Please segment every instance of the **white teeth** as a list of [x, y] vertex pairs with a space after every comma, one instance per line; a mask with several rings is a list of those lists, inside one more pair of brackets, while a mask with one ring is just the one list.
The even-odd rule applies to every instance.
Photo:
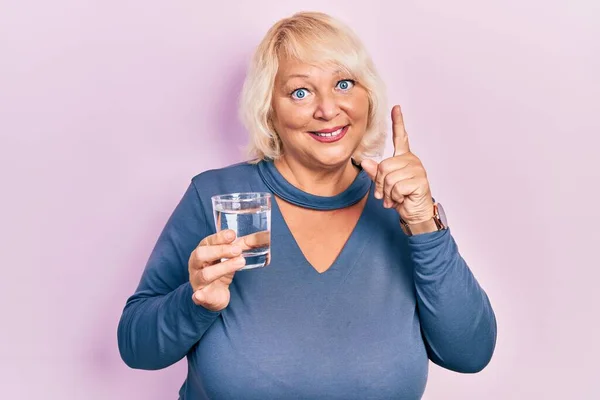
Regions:
[[328, 137], [337, 136], [342, 132], [343, 128], [341, 128], [333, 132], [329, 133], [317, 133], [315, 134], [321, 137]]

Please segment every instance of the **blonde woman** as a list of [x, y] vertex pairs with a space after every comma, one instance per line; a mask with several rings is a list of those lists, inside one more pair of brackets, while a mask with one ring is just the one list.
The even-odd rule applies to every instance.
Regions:
[[[250, 161], [196, 175], [158, 240], [135, 293], [128, 299], [119, 325], [118, 338], [122, 358], [132, 368], [160, 370], [187, 356], [188, 375], [179, 393], [181, 399], [421, 399], [426, 385], [429, 360], [443, 367], [466, 374], [480, 371], [491, 359], [496, 339], [496, 321], [489, 300], [460, 254], [447, 224], [440, 204], [433, 200], [424, 166], [411, 151], [399, 106], [392, 107], [391, 115], [394, 155], [379, 163], [371, 159], [381, 154], [387, 132], [388, 112], [383, 94], [384, 88], [370, 58], [352, 31], [340, 22], [322, 13], [300, 13], [275, 23], [259, 45], [250, 66], [242, 94], [241, 114], [250, 135]], [[231, 230], [214, 231], [211, 200], [212, 195], [238, 192], [266, 192], [272, 195], [272, 227], [270, 260], [266, 268], [244, 269], [243, 245]]]

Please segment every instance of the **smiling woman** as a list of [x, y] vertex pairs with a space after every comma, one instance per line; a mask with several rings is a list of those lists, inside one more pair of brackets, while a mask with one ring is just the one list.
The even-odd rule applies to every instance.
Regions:
[[[271, 119], [273, 128], [282, 144], [286, 157], [278, 157], [277, 161], [292, 160], [302, 163], [305, 168], [321, 169], [326, 168], [336, 168], [347, 163], [362, 141], [366, 131], [369, 117], [369, 98], [367, 90], [356, 79], [337, 71], [293, 60], [285, 59], [280, 63], [275, 82], [275, 89], [273, 94]], [[319, 143], [330, 144], [325, 146]]]
[[[180, 399], [420, 399], [426, 384], [429, 360], [445, 368], [460, 372], [478, 372], [486, 366], [493, 354], [496, 337], [496, 320], [491, 304], [459, 252], [440, 205], [433, 200], [424, 166], [411, 151], [400, 108], [396, 105], [391, 112], [394, 155], [379, 163], [368, 158], [382, 153], [386, 132], [383, 86], [364, 47], [348, 27], [322, 13], [300, 13], [275, 23], [257, 48], [242, 92], [241, 115], [249, 132], [251, 160], [195, 176], [156, 244], [136, 292], [128, 299], [119, 325], [118, 336], [122, 358], [132, 368], [153, 369], [164, 368], [187, 356], [189, 373], [180, 391]], [[220, 193], [265, 192], [272, 196], [272, 236], [261, 236], [261, 243], [271, 239], [268, 267], [241, 271], [246, 262], [233, 230], [216, 231], [212, 223], [211, 197]]]
[[[296, 104], [306, 115], [312, 108], [320, 106], [321, 116], [327, 116], [337, 104], [328, 96], [337, 94], [343, 98], [349, 97], [356, 102], [366, 100], [369, 106], [362, 106], [360, 113], [367, 113], [357, 135], [362, 136], [352, 154], [358, 162], [367, 157], [379, 156], [383, 149], [387, 127], [384, 86], [369, 55], [358, 37], [343, 23], [325, 14], [317, 13], [304, 13], [278, 22], [270, 29], [257, 49], [249, 67], [248, 75], [242, 91], [240, 114], [250, 134], [249, 155], [257, 160], [266, 158], [277, 159], [280, 155], [283, 132], [279, 132], [273, 124], [273, 118], [277, 105], [284, 107], [288, 103], [281, 100], [301, 100]], [[355, 110], [359, 104], [353, 104]], [[358, 90], [352, 90], [356, 85]]]

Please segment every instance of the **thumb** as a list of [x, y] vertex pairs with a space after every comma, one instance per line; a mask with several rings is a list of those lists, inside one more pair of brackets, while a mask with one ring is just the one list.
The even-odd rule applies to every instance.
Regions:
[[376, 161], [370, 159], [366, 159], [361, 162], [361, 166], [363, 169], [372, 180], [375, 180], [377, 174], [378, 164]]

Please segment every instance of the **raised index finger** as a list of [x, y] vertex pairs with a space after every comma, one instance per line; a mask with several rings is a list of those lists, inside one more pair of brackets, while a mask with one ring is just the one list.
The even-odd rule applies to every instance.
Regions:
[[408, 136], [406, 131], [400, 106], [397, 105], [392, 108], [391, 118], [392, 116], [392, 127], [394, 150], [394, 156], [404, 154], [410, 152]]

